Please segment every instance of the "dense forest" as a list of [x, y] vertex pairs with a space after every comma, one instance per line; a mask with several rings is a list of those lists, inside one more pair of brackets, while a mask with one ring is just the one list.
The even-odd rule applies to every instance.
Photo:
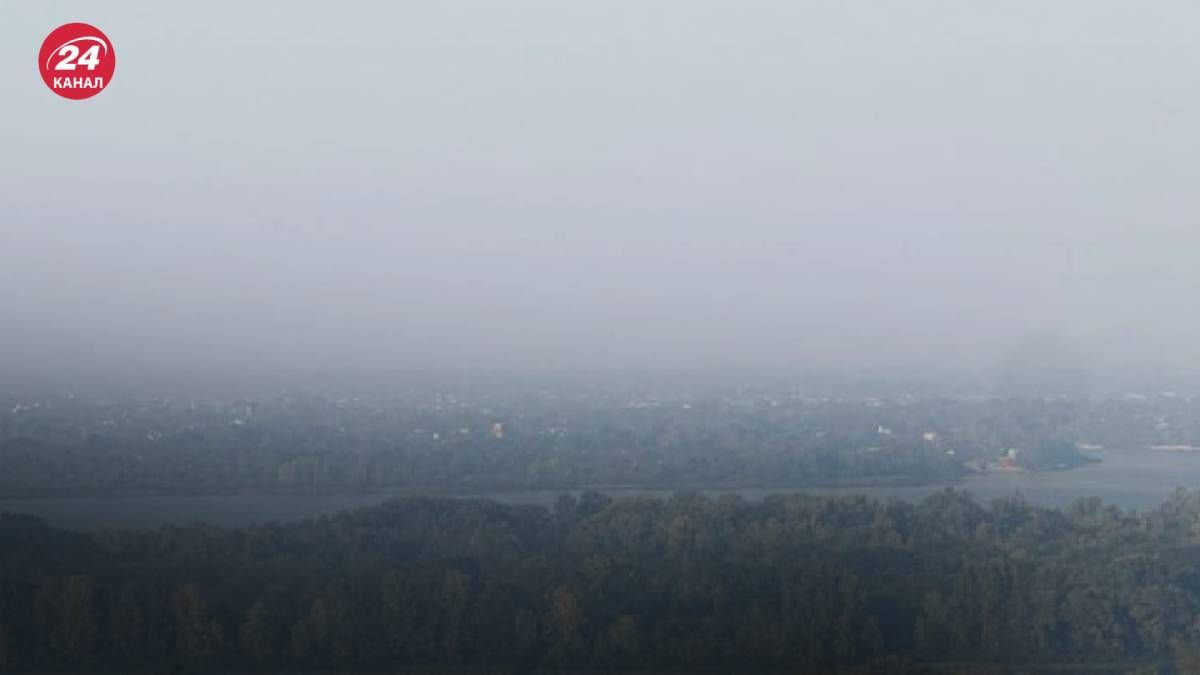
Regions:
[[419, 393], [371, 398], [290, 395], [222, 400], [173, 398], [108, 400], [61, 395], [36, 398], [0, 397], [0, 495], [189, 494], [352, 492], [406, 487], [437, 488], [459, 492], [528, 489], [562, 490], [609, 486], [681, 489], [708, 487], [792, 487], [858, 483], [951, 481], [1002, 460], [1029, 471], [1071, 467], [1087, 461], [1077, 447], [1102, 445], [1116, 448], [1200, 444], [1200, 400], [1166, 395], [1102, 399], [962, 397], [818, 398], [781, 390], [743, 390], [734, 388], [697, 395], [669, 395], [576, 389], [565, 391]]
[[0, 667], [9, 672], [103, 668], [118, 672], [236, 670], [367, 671], [436, 664], [461, 669], [480, 663], [520, 670], [711, 668], [804, 672], [997, 672], [986, 664], [1017, 664], [1023, 673], [1058, 664], [1083, 664], [1086, 672], [1195, 673], [1193, 645], [1200, 642], [1200, 495], [1181, 491], [1155, 510], [1135, 514], [1084, 499], [1063, 510], [1038, 509], [1014, 498], [982, 506], [963, 492], [946, 490], [917, 503], [850, 497], [774, 496], [758, 503], [727, 496], [715, 501], [686, 491], [665, 500], [647, 498], [615, 502], [597, 493], [563, 497], [551, 508], [445, 498], [410, 498], [300, 523], [225, 530], [202, 526], [83, 534], [57, 530], [27, 515], [0, 516]]

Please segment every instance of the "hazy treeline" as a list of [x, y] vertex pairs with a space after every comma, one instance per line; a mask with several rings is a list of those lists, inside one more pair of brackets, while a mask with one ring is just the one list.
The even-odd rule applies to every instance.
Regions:
[[942, 481], [1015, 449], [1017, 465], [1032, 469], [1072, 466], [1083, 461], [1075, 446], [1080, 442], [1123, 448], [1160, 443], [1200, 443], [1200, 402], [1175, 396], [1128, 400], [979, 398], [810, 399], [780, 393], [731, 390], [724, 395], [686, 398], [539, 395], [492, 397], [447, 394], [385, 401], [307, 397], [225, 401], [135, 400], [105, 402], [62, 397], [16, 402], [0, 414], [0, 494], [224, 493], [246, 491], [356, 490], [411, 486], [472, 490], [568, 488], [609, 485], [673, 488], [712, 486], [784, 487], [878, 480]]
[[128, 671], [160, 668], [361, 669], [408, 664], [505, 664], [522, 667], [627, 668], [723, 666], [817, 670], [884, 663], [894, 670], [909, 662], [1159, 662], [1200, 639], [1196, 615], [1200, 607], [1200, 496], [1181, 492], [1158, 509], [1138, 516], [1086, 499], [1063, 511], [1037, 508], [1009, 499], [984, 508], [963, 493], [946, 491], [916, 504], [854, 497], [777, 496], [755, 504], [733, 497], [713, 501], [691, 493], [614, 503], [596, 493], [561, 499], [553, 509], [471, 500], [413, 498], [303, 523], [224, 530], [200, 526], [86, 535], [53, 530], [34, 518], [9, 514], [0, 519], [0, 668], [45, 670], [103, 666]]

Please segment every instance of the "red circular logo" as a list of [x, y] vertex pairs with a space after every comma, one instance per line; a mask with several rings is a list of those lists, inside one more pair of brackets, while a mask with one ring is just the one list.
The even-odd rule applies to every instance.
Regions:
[[57, 28], [46, 37], [39, 52], [39, 68], [43, 79], [47, 86], [58, 95], [71, 99], [84, 99], [96, 95], [109, 85], [115, 68], [115, 52], [112, 44], [100, 29], [85, 23], [68, 23]]

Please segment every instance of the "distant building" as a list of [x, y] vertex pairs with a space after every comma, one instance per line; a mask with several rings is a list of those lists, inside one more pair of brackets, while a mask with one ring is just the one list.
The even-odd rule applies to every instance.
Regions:
[[490, 433], [493, 438], [498, 439], [502, 439], [504, 435], [503, 426], [500, 422], [497, 422], [492, 425]]

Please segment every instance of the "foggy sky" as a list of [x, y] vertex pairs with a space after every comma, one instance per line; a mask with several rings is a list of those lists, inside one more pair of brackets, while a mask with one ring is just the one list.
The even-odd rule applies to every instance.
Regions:
[[[143, 368], [669, 368], [807, 366], [984, 368], [1044, 342], [1087, 364], [1144, 364], [1188, 368], [1200, 350], [1196, 160], [1200, 130], [1200, 5], [1188, 2], [893, 2], [576, 2], [516, 2], [6, 3], [0, 9], [0, 369]], [[114, 41], [118, 66], [111, 86], [94, 99], [68, 102], [47, 91], [36, 70], [37, 48], [50, 29], [69, 21], [93, 22]]]

